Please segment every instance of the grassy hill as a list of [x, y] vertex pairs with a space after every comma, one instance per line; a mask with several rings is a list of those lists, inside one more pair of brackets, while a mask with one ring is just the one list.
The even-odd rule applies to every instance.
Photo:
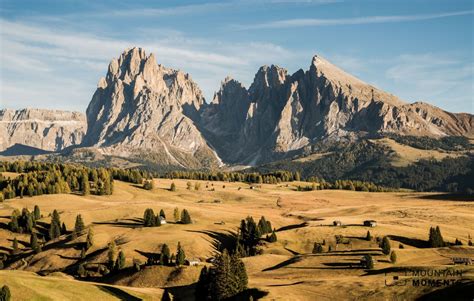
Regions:
[[[154, 298], [166, 287], [175, 295], [185, 296], [183, 300], [192, 300], [193, 284], [197, 281], [200, 269], [208, 259], [213, 257], [220, 244], [225, 244], [229, 234], [235, 232], [242, 218], [253, 216], [257, 221], [263, 214], [276, 230], [278, 241], [274, 243], [263, 242], [261, 255], [243, 259], [249, 275], [249, 287], [268, 293], [263, 299], [274, 300], [314, 300], [355, 299], [358, 295], [370, 300], [395, 299], [398, 293], [410, 300], [432, 292], [438, 288], [417, 288], [409, 286], [402, 289], [384, 286], [385, 272], [392, 274], [400, 270], [415, 268], [452, 268], [450, 257], [474, 256], [474, 248], [467, 246], [469, 235], [473, 236], [474, 202], [454, 200], [443, 194], [407, 192], [389, 193], [375, 193], [333, 190], [297, 192], [298, 182], [262, 185], [251, 189], [250, 185], [242, 183], [214, 182], [201, 181], [200, 191], [186, 189], [187, 180], [154, 179], [154, 189], [149, 191], [132, 184], [114, 181], [114, 195], [106, 196], [63, 194], [9, 199], [0, 204], [0, 252], [9, 252], [14, 237], [18, 238], [22, 259], [0, 273], [0, 280], [8, 282], [18, 300], [42, 300], [50, 287], [57, 295], [48, 296], [53, 300], [68, 300], [80, 285], [85, 295], [78, 295], [75, 300], [90, 299], [91, 294], [95, 294], [97, 300], [113, 300], [114, 296], [103, 284], [72, 280], [68, 277], [41, 277], [32, 273], [56, 275], [57, 270], [73, 276], [79, 264], [84, 263], [93, 271], [96, 264], [107, 262], [107, 244], [112, 240], [116, 241], [119, 249], [125, 253], [127, 266], [131, 268], [133, 259], [145, 262], [149, 256], [159, 252], [163, 243], [167, 243], [174, 254], [178, 242], [182, 244], [188, 258], [198, 258], [202, 263], [197, 267], [184, 266], [178, 269], [171, 267], [149, 266], [136, 273], [129, 269], [101, 279], [87, 279], [121, 286], [116, 289], [131, 295], [146, 299], [150, 289]], [[48, 242], [40, 254], [33, 254], [29, 247], [29, 235], [12, 233], [5, 228], [13, 209], [32, 208], [38, 204], [44, 217], [39, 221], [47, 224], [50, 220], [49, 213], [57, 208], [68, 229], [72, 229], [77, 214], [81, 214], [86, 224], [94, 229], [94, 244], [82, 260], [80, 255], [85, 236], [71, 240], [65, 235], [55, 242]], [[457, 237], [464, 245], [433, 249], [425, 248], [429, 227], [439, 225], [444, 239], [452, 243]], [[388, 256], [381, 254], [377, 241], [365, 241], [367, 230], [375, 237], [389, 236], [398, 257], [397, 264], [390, 264]], [[163, 208], [169, 224], [158, 227], [146, 228], [141, 224], [145, 208], [151, 208], [157, 213]], [[188, 209], [193, 220], [191, 225], [173, 223], [173, 209]], [[357, 265], [364, 254], [373, 254], [375, 261], [375, 272], [369, 272]], [[311, 254], [314, 243], [325, 241], [324, 253], [315, 255]], [[366, 219], [375, 219], [379, 224], [373, 228], [361, 225]], [[472, 281], [473, 269], [468, 267], [464, 275]], [[343, 235], [346, 243], [336, 243], [335, 235]], [[173, 181], [178, 190], [173, 192], [168, 189]], [[334, 220], [342, 221], [342, 226], [331, 226]], [[30, 288], [21, 291], [22, 285]], [[333, 252], [326, 252], [330, 245]]]

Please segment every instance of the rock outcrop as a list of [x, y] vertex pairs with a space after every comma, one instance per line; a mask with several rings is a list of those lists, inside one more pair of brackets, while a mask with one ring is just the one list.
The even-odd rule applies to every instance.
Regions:
[[18, 154], [32, 154], [44, 152], [55, 152], [60, 151], [67, 147], [80, 144], [85, 133], [87, 125], [85, 115], [81, 113], [56, 110], [30, 109], [15, 110], [7, 109], [2, 109], [0, 112], [0, 152], [13, 155]]
[[469, 114], [452, 114], [425, 103], [409, 104], [390, 94], [380, 90], [348, 74], [319, 56], [314, 56], [308, 71], [299, 70], [290, 76], [285, 69], [275, 66], [264, 66], [259, 69], [252, 84], [248, 90], [233, 80], [226, 80], [210, 105], [202, 107], [200, 124], [204, 134], [215, 146], [221, 156], [226, 162], [253, 165], [267, 162], [297, 153], [307, 146], [324, 139], [356, 138], [367, 134], [388, 133], [407, 135], [439, 137], [450, 135], [472, 135], [474, 127], [474, 116]]
[[162, 165], [171, 165], [190, 168], [211, 167], [219, 165], [220, 160], [215, 153], [209, 146], [193, 122], [192, 118], [197, 118], [199, 109], [204, 103], [204, 98], [199, 88], [192, 80], [189, 75], [180, 71], [169, 69], [157, 64], [153, 54], [146, 56], [144, 49], [134, 48], [126, 51], [117, 59], [113, 59], [110, 63], [106, 77], [101, 79], [86, 112], [88, 125], [88, 130], [82, 145], [86, 147], [98, 147], [106, 154], [143, 159], [147, 159], [157, 162]]

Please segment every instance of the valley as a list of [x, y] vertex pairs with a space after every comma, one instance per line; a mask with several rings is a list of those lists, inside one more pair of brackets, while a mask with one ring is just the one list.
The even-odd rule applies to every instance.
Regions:
[[[236, 182], [153, 179], [153, 190], [146, 190], [137, 185], [115, 180], [113, 194], [108, 196], [65, 194], [57, 194], [10, 199], [0, 203], [0, 222], [4, 225], [0, 231], [0, 244], [2, 252], [9, 252], [14, 237], [18, 238], [22, 260], [0, 272], [0, 279], [8, 284], [13, 296], [48, 296], [39, 288], [45, 285], [59, 287], [65, 280], [76, 286], [94, 285], [96, 291], [90, 290], [90, 296], [77, 296], [78, 300], [85, 300], [94, 294], [104, 300], [117, 298], [110, 291], [102, 289], [98, 281], [118, 287], [126, 293], [147, 300], [159, 300], [165, 287], [176, 298], [191, 301], [200, 270], [216, 254], [217, 246], [224, 245], [229, 234], [236, 232], [241, 220], [251, 215], [257, 221], [262, 215], [271, 222], [279, 240], [271, 243], [262, 239], [259, 255], [242, 258], [248, 274], [248, 286], [263, 300], [312, 300], [357, 299], [375, 300], [400, 298], [415, 299], [427, 294], [443, 294], [443, 287], [412, 286], [413, 275], [400, 278], [411, 283], [405, 286], [385, 286], [386, 280], [393, 281], [393, 276], [417, 270], [446, 269], [462, 271], [462, 280], [473, 282], [474, 270], [471, 266], [452, 265], [452, 257], [474, 257], [474, 247], [467, 246], [474, 229], [473, 199], [452, 200], [440, 193], [394, 192], [381, 193], [334, 190], [297, 191], [296, 187], [307, 183], [291, 182], [254, 185]], [[5, 229], [13, 209], [28, 208], [31, 212], [37, 204], [44, 216], [39, 222], [49, 223], [49, 215], [55, 208], [68, 229], [73, 229], [77, 214], [81, 215], [86, 226], [94, 230], [94, 243], [82, 260], [80, 245], [85, 239], [85, 235], [72, 240], [64, 235], [56, 241], [46, 243], [41, 253], [32, 254], [29, 247], [29, 235], [13, 233]], [[174, 254], [178, 241], [185, 251], [187, 258], [199, 261], [197, 266], [171, 267], [145, 264], [138, 272], [132, 269], [134, 259], [146, 264], [147, 256], [158, 253], [165, 242]], [[94, 278], [95, 264], [107, 262], [107, 244], [113, 240], [126, 257], [126, 270], [114, 272], [103, 278]], [[461, 241], [462, 245], [428, 249], [426, 243], [430, 227], [439, 226], [445, 242]], [[168, 223], [159, 227], [143, 227], [143, 212], [150, 207], [156, 212], [164, 210]], [[389, 237], [392, 251], [396, 252], [396, 263], [390, 263], [390, 256], [383, 254], [375, 238]], [[193, 224], [174, 223], [173, 212], [175, 207], [189, 210]], [[79, 263], [90, 265], [91, 277], [73, 279]], [[372, 254], [375, 267], [371, 270], [360, 266], [360, 260], [366, 254]], [[21, 282], [39, 281], [32, 291], [23, 291], [17, 282], [24, 278]], [[469, 289], [469, 283], [459, 282], [458, 295]], [[324, 242], [322, 253], [313, 253], [314, 244]], [[375, 220], [378, 224], [374, 227], [363, 226], [364, 220]], [[199, 183], [199, 190], [187, 189], [188, 182]], [[335, 235], [342, 235], [343, 243], [336, 243]], [[169, 191], [172, 183], [176, 185], [176, 191]], [[371, 240], [366, 240], [367, 231], [371, 233]], [[340, 221], [342, 225], [334, 226], [333, 221]]]

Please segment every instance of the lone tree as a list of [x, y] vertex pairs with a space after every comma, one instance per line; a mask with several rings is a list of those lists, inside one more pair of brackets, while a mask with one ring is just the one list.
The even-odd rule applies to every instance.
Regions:
[[152, 190], [154, 187], [153, 181], [151, 180], [146, 180], [143, 185], [143, 188], [147, 190]]
[[35, 253], [37, 253], [41, 252], [41, 247], [39, 243], [38, 244], [38, 239], [36, 233], [33, 232], [30, 237], [30, 245], [32, 249]]
[[126, 260], [125, 253], [121, 250], [120, 250], [115, 266], [117, 270], [121, 270], [125, 268]]
[[75, 225], [74, 227], [74, 231], [78, 234], [82, 233], [85, 227], [84, 222], [81, 215], [79, 213], [76, 217]]
[[397, 259], [397, 255], [396, 255], [395, 251], [392, 251], [390, 255], [390, 259], [391, 263], [394, 263], [392, 264], [396, 263]]
[[372, 237], [370, 231], [367, 231], [367, 234], [365, 239], [368, 241], [371, 241], [372, 239]]
[[430, 231], [429, 235], [428, 244], [431, 248], [443, 247], [446, 245], [442, 236], [441, 233], [439, 226], [436, 226], [436, 228], [430, 227]]
[[174, 210], [173, 215], [175, 223], [176, 221], [177, 223], [180, 219], [180, 216], [179, 209], [176, 207]]
[[5, 285], [1, 288], [0, 293], [0, 301], [10, 301], [11, 299], [11, 295], [9, 287], [6, 285]]
[[371, 255], [365, 255], [364, 257], [365, 263], [365, 267], [368, 269], [372, 269], [374, 268], [374, 264], [373, 259]]
[[323, 248], [321, 244], [319, 243], [314, 243], [313, 249], [312, 252], [314, 254], [321, 253], [323, 252]]
[[275, 231], [272, 231], [272, 233], [268, 238], [268, 242], [272, 243], [277, 241], [277, 237]]
[[173, 182], [172, 182], [170, 187], [170, 191], [176, 192], [175, 191], [177, 190], [176, 187], [175, 183]]
[[12, 244], [12, 254], [17, 254], [19, 251], [18, 242], [16, 237], [14, 237]]
[[390, 254], [391, 249], [390, 242], [387, 236], [384, 236], [381, 243], [381, 247], [384, 254], [386, 255]]
[[162, 264], [167, 265], [170, 263], [170, 250], [167, 244], [163, 244], [161, 250], [160, 258], [162, 262]]
[[34, 209], [33, 213], [34, 217], [35, 220], [39, 220], [41, 217], [40, 209], [38, 205], [36, 205], [35, 204]]
[[93, 246], [94, 242], [93, 236], [93, 232], [92, 228], [89, 228], [89, 229], [86, 240], [86, 250], [90, 249]]
[[180, 242], [178, 242], [177, 249], [176, 261], [176, 265], [184, 265], [185, 261], [186, 258], [185, 253], [183, 249], [180, 244]]
[[60, 220], [60, 216], [56, 209], [54, 210], [51, 217], [51, 221], [49, 231], [49, 238], [53, 240], [58, 238], [61, 234], [61, 226], [60, 228], [61, 223]]
[[181, 223], [184, 224], [191, 224], [192, 222], [189, 212], [185, 209], [183, 209], [181, 215]]
[[114, 240], [113, 240], [109, 243], [108, 248], [108, 252], [107, 254], [108, 258], [108, 262], [109, 268], [111, 271], [114, 267], [116, 259], [116, 245]]

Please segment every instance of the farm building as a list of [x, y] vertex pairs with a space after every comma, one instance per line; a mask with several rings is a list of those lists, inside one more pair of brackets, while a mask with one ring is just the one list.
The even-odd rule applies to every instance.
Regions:
[[185, 261], [186, 265], [192, 266], [196, 266], [200, 264], [200, 261], [197, 259], [190, 259]]
[[167, 223], [165, 218], [163, 216], [159, 216], [160, 224], [163, 225]]
[[374, 220], [367, 220], [363, 222], [364, 226], [372, 227], [376, 227], [377, 226], [377, 222]]
[[342, 226], [342, 222], [337, 220], [335, 221], [333, 221], [333, 226]]

